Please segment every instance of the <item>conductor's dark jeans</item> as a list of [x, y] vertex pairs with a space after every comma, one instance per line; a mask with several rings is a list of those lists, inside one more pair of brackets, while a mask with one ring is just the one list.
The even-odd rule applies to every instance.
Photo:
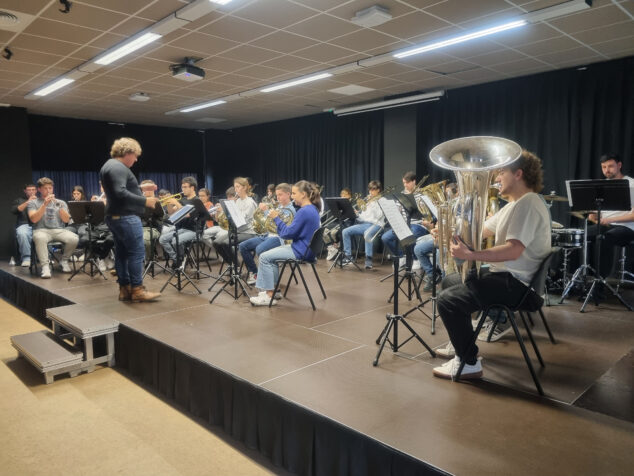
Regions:
[[517, 304], [526, 291], [527, 287], [508, 272], [488, 272], [483, 269], [480, 278], [467, 285], [462, 283], [461, 276], [455, 273], [447, 276], [442, 282], [442, 289], [438, 297], [438, 310], [456, 352], [457, 356], [471, 365], [475, 364], [478, 352], [478, 348], [475, 344], [470, 353], [465, 355], [470, 341], [473, 336], [474, 332], [471, 322], [471, 314], [493, 304], [501, 304], [513, 307]]
[[143, 262], [145, 253], [143, 239], [143, 230], [141, 220], [138, 216], [123, 216], [116, 218], [106, 216], [106, 223], [113, 234], [115, 245], [115, 267], [120, 285], [130, 285], [134, 288], [143, 284]]

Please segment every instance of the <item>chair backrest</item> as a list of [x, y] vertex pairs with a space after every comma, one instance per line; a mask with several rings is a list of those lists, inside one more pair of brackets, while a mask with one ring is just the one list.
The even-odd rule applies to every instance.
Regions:
[[530, 311], [534, 311], [541, 307], [543, 300], [541, 296], [545, 289], [546, 278], [550, 263], [554, 255], [558, 253], [561, 248], [557, 247], [553, 247], [550, 251], [542, 260], [538, 268], [534, 274], [530, 282], [527, 290], [517, 307]]
[[[315, 261], [318, 257], [322, 247], [324, 229], [323, 225], [314, 232], [309, 245], [309, 248], [314, 258]], [[313, 261], [307, 259], [308, 252], [306, 252], [302, 260], [309, 261]]]

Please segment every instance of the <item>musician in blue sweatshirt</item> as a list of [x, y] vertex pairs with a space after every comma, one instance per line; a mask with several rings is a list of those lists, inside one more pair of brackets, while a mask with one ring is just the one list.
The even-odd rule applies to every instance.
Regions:
[[[321, 203], [319, 189], [312, 183], [302, 180], [292, 186], [292, 198], [297, 206], [301, 207], [297, 212], [292, 223], [288, 226], [279, 218], [277, 210], [272, 210], [268, 216], [273, 217], [277, 227], [278, 234], [283, 240], [293, 239], [292, 244], [278, 247], [265, 252], [260, 256], [256, 283], [256, 287], [262, 290], [258, 295], [250, 298], [251, 303], [256, 306], [268, 305], [275, 292], [275, 288], [279, 275], [278, 261], [288, 259], [303, 258], [309, 261], [315, 259], [310, 249], [310, 243], [313, 235], [320, 226], [320, 218], [319, 214]], [[277, 300], [273, 299], [272, 305], [276, 304]]]

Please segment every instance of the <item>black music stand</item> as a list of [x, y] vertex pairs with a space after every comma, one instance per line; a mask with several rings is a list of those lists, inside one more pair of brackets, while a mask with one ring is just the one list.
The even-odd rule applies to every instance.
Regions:
[[[415, 338], [427, 349], [432, 357], [436, 356], [435, 352], [430, 348], [412, 327], [408, 323], [405, 316], [399, 314], [398, 307], [398, 300], [399, 278], [398, 272], [399, 266], [399, 258], [394, 255], [393, 260], [394, 273], [393, 274], [393, 313], [386, 315], [387, 322], [381, 333], [375, 342], [380, 346], [372, 366], [377, 366], [381, 354], [385, 346], [386, 342], [389, 342], [393, 352], [397, 352], [403, 346], [413, 338]], [[395, 232], [401, 246], [405, 249], [415, 243], [416, 239], [398, 211], [396, 216], [383, 206], [381, 206], [381, 199], [379, 203], [384, 212], [387, 221]], [[398, 322], [402, 323], [411, 334], [411, 336], [401, 343], [398, 342]], [[394, 332], [390, 341], [390, 331]], [[407, 227], [409, 234], [406, 233], [404, 227]], [[401, 223], [396, 222], [400, 219]], [[403, 233], [399, 232], [403, 229]]]
[[[160, 291], [162, 293], [169, 283], [173, 286], [180, 292], [187, 284], [191, 284], [199, 294], [203, 294], [200, 290], [194, 283], [184, 270], [187, 261], [184, 256], [181, 255], [178, 233], [178, 224], [188, 217], [188, 216], [194, 209], [193, 205], [188, 204], [184, 206], [167, 219], [168, 224], [172, 224], [176, 227], [174, 236], [176, 247], [176, 268], [168, 270], [171, 274], [170, 276], [163, 286]], [[171, 282], [174, 277], [178, 278], [176, 284]]]
[[[343, 224], [345, 220], [350, 220], [352, 224], [356, 219], [356, 214], [349, 199], [341, 197], [330, 197], [324, 199], [326, 205], [327, 205], [332, 216], [337, 221], [340, 228], [340, 233], [343, 233]], [[343, 237], [338, 251], [331, 265], [328, 270], [328, 274], [336, 265], [343, 269], [343, 264], [345, 256], [343, 248]], [[353, 261], [350, 262], [360, 271], [362, 271], [360, 267]]]
[[[437, 313], [437, 278], [438, 274], [437, 269], [436, 248], [434, 247], [432, 251], [432, 263], [433, 269], [431, 278], [432, 280], [432, 289], [430, 298], [423, 301], [403, 314], [404, 318], [416, 310], [418, 310], [424, 314], [431, 322], [431, 334], [435, 335], [435, 325], [438, 314]], [[423, 307], [430, 302], [432, 303], [431, 315], [424, 311]], [[422, 280], [418, 283], [419, 287]]]
[[189, 249], [194, 251], [190, 255], [194, 269], [195, 279], [201, 279], [201, 275], [206, 278], [213, 276], [200, 270], [200, 246], [204, 227], [207, 220], [211, 220], [212, 218], [208, 210], [199, 198], [196, 197], [190, 200], [190, 204], [194, 206], [196, 223], [195, 234], [196, 232], [195, 243], [197, 245]]
[[595, 239], [595, 268], [592, 283], [580, 311], [583, 312], [590, 298], [593, 297], [597, 307], [599, 303], [594, 288], [600, 283], [612, 292], [629, 311], [634, 310], [623, 298], [620, 293], [607, 283], [605, 278], [600, 275], [600, 250], [601, 242], [604, 238], [601, 227], [601, 211], [605, 209], [609, 210], [624, 211], [632, 210], [629, 181], [625, 179], [578, 180], [566, 182], [568, 192], [569, 202], [573, 211], [597, 210], [597, 235]]
[[150, 254], [147, 265], [142, 276], [144, 278], [149, 271], [153, 279], [155, 276], [155, 266], [160, 267], [164, 272], [169, 270], [156, 260], [156, 253], [155, 248], [156, 246], [153, 229], [159, 229], [159, 222], [163, 221], [165, 213], [161, 203], [157, 201], [154, 208], [148, 208], [146, 207], [144, 215], [142, 219], [148, 225], [150, 236]]
[[[81, 267], [75, 269], [68, 279], [69, 282], [78, 274], [82, 272], [92, 277], [99, 273], [106, 281], [108, 279], [99, 268], [93, 251], [92, 232], [94, 227], [104, 222], [105, 214], [105, 204], [101, 201], [68, 201], [69, 211], [74, 223], [78, 225], [87, 224], [88, 238], [87, 249], [86, 247], [84, 262]], [[85, 269], [88, 264], [90, 271]]]
[[[217, 277], [215, 282], [209, 287], [208, 291], [212, 290], [216, 284], [223, 280], [223, 285], [210, 300], [210, 305], [224, 291], [236, 300], [243, 295], [249, 296], [246, 289], [247, 285], [240, 276], [238, 261], [238, 234], [239, 230], [234, 217], [231, 212], [231, 210], [227, 205], [228, 200], [220, 200], [220, 204], [228, 220], [229, 227], [228, 231], [229, 235], [229, 246], [233, 253], [232, 259], [222, 273]], [[234, 288], [232, 293], [225, 288], [232, 285]]]

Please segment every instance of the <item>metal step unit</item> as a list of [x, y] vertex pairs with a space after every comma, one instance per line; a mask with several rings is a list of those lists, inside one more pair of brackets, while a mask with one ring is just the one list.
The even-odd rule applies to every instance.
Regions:
[[[80, 304], [75, 304], [48, 309], [45, 314], [52, 321], [54, 334], [47, 331], [39, 331], [10, 338], [17, 351], [43, 373], [47, 384], [52, 383], [55, 375], [68, 372], [72, 378], [82, 372], [93, 372], [97, 364], [106, 364], [111, 367], [115, 365], [114, 346], [114, 335], [118, 330], [119, 322], [104, 314], [99, 313]], [[95, 358], [93, 351], [93, 338], [105, 335], [107, 347], [106, 354]]]

